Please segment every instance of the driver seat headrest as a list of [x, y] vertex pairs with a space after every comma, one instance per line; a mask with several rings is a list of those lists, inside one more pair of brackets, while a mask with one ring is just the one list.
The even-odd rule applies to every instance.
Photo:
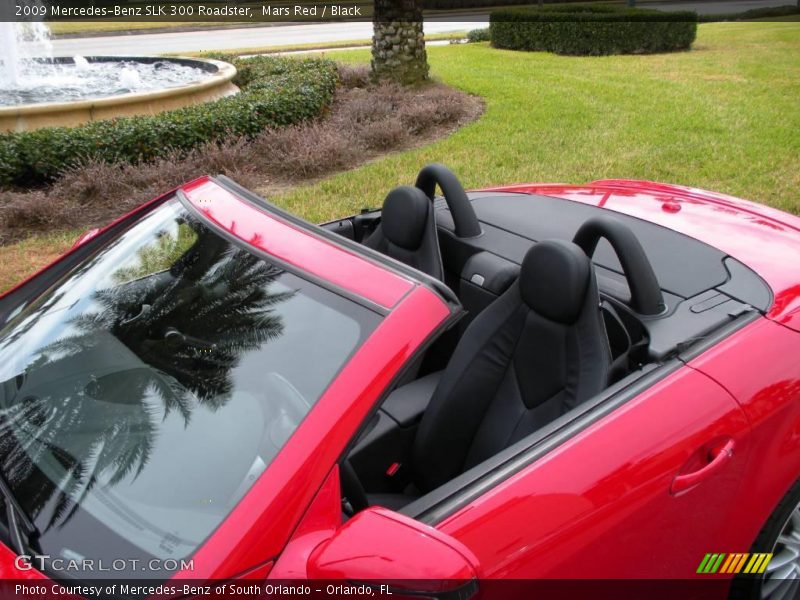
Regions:
[[409, 186], [400, 186], [390, 191], [384, 201], [382, 211], [382, 224], [384, 234], [389, 241], [406, 250], [417, 250], [422, 243], [426, 229], [429, 212], [433, 209], [431, 200], [418, 188]]
[[577, 321], [585, 304], [586, 296], [592, 277], [592, 268], [590, 260], [581, 248], [574, 243], [560, 240], [546, 240], [536, 244], [527, 251], [522, 263], [519, 280], [520, 291], [522, 299], [529, 308], [550, 320], [565, 324], [571, 324]]

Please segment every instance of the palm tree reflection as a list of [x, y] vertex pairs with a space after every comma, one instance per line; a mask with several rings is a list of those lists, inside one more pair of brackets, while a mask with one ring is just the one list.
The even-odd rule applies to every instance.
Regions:
[[193, 411], [201, 405], [216, 411], [231, 399], [232, 371], [245, 354], [282, 335], [284, 323], [274, 307], [290, 298], [294, 292], [273, 292], [270, 288], [283, 271], [236, 247], [198, 223], [183, 220], [173, 232], [161, 231], [154, 242], [137, 252], [138, 265], [119, 268], [111, 277], [112, 284], [93, 293], [93, 308], [68, 321], [68, 334], [41, 348], [23, 373], [3, 383], [7, 400], [0, 414], [0, 452], [4, 474], [32, 518], [46, 519], [46, 528], [65, 524], [74, 513], [81, 499], [99, 482], [111, 487], [145, 469], [162, 421], [175, 410], [189, 428]]

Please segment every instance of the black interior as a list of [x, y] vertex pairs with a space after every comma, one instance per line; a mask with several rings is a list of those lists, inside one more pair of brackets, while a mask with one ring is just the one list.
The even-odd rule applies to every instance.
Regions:
[[[453, 173], [441, 165], [430, 165], [421, 171], [415, 186], [391, 191], [382, 211], [373, 211], [325, 225], [327, 229], [368, 245], [445, 282], [458, 297], [466, 313], [458, 325], [439, 337], [365, 425], [343, 464], [343, 492], [349, 514], [371, 503], [397, 509], [441, 486], [559, 418], [621, 380], [634, 380], [721, 330], [743, 314], [766, 310], [772, 302], [770, 289], [753, 271], [715, 248], [665, 228], [629, 216], [558, 198], [515, 193], [465, 192]], [[388, 232], [406, 251], [398, 253], [381, 241]], [[431, 258], [433, 246], [441, 257], [439, 272]], [[444, 196], [434, 196], [438, 185]], [[425, 213], [423, 199], [432, 210]]]

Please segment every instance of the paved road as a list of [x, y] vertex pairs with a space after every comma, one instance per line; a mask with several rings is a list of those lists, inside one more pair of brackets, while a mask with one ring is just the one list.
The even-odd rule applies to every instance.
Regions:
[[[204, 31], [65, 39], [53, 40], [54, 55], [68, 56], [161, 54], [233, 49], [241, 48], [313, 43], [318, 44], [351, 40], [368, 39], [372, 37], [373, 28], [371, 22], [349, 22], [345, 23], [322, 23], [303, 25], [288, 25]], [[455, 22], [432, 19], [425, 20], [425, 30], [427, 34], [445, 33], [488, 26], [488, 15], [475, 22]]]
[[[310, 43], [321, 44], [331, 42], [372, 38], [372, 24], [368, 22], [348, 22], [344, 23], [323, 23], [303, 25], [288, 25], [205, 31], [199, 31], [65, 39], [54, 40], [53, 45], [54, 54], [62, 56], [85, 55], [132, 55], [177, 53]], [[648, 7], [664, 10], [681, 10], [688, 9], [707, 14], [737, 12], [765, 6], [778, 6], [792, 3], [796, 0], [728, 0], [720, 2], [683, 2], [647, 3]], [[425, 19], [425, 31], [429, 34], [444, 33], [488, 26], [488, 14], [475, 14], [469, 21], [453, 22], [440, 17]]]

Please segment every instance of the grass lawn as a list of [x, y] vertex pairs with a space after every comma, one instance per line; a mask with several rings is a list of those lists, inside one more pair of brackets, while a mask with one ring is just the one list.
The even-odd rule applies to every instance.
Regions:
[[[300, 187], [272, 200], [311, 220], [319, 221], [354, 212], [365, 206], [379, 206], [384, 193], [393, 185], [413, 182], [417, 170], [426, 162], [439, 161], [453, 168], [467, 187], [534, 181], [581, 183], [600, 178], [623, 177], [684, 184], [724, 192], [800, 214], [800, 23], [717, 23], [701, 25], [693, 51], [673, 54], [581, 58], [497, 50], [483, 44], [429, 48], [433, 75], [449, 84], [485, 98], [488, 107], [481, 120], [430, 146], [386, 157], [350, 172], [339, 174], [312, 186]], [[355, 51], [326, 55], [349, 63], [369, 60], [367, 52]]]
[[[664, 55], [584, 58], [495, 50], [484, 44], [433, 47], [428, 49], [433, 75], [446, 83], [485, 98], [487, 109], [484, 117], [443, 140], [415, 150], [393, 154], [312, 185], [296, 188], [271, 199], [310, 220], [320, 221], [356, 212], [363, 206], [379, 206], [386, 191], [396, 184], [412, 183], [419, 168], [427, 162], [442, 162], [453, 168], [468, 188], [518, 182], [549, 181], [581, 183], [600, 178], [618, 177], [646, 179], [690, 185], [732, 194], [800, 214], [800, 23], [718, 23], [701, 25], [693, 51]], [[5, 288], [69, 246], [70, 236], [56, 235], [27, 241], [0, 249], [0, 288]], [[368, 62], [368, 50], [326, 54], [346, 62]]]
[[83, 232], [77, 231], [68, 231], [31, 237], [19, 243], [0, 247], [0, 291], [5, 291], [41, 268], [69, 249]]

